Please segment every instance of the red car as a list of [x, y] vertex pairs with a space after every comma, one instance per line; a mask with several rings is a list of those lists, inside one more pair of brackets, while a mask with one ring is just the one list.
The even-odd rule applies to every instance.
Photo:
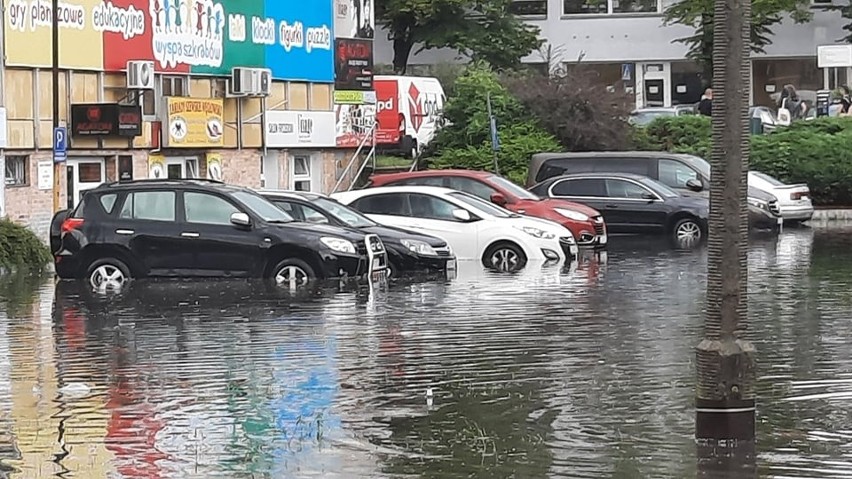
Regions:
[[490, 201], [514, 212], [557, 222], [569, 229], [574, 235], [579, 247], [603, 248], [607, 242], [606, 227], [602, 216], [598, 211], [584, 205], [568, 201], [548, 198], [542, 198], [526, 190], [503, 177], [486, 171], [458, 170], [425, 170], [421, 171], [375, 175], [371, 177], [367, 187], [411, 185], [434, 186], [444, 187], [466, 192]]

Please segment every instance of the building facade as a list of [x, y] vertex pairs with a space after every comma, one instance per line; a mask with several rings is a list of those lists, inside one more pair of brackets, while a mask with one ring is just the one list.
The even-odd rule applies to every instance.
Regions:
[[[372, 14], [363, 7], [364, 0], [306, 0], [301, 2], [220, 0], [67, 0], [59, 3], [59, 123], [67, 129], [67, 157], [54, 172], [53, 93], [50, 2], [42, 1], [4, 0], [2, 88], [0, 134], [5, 180], [0, 196], [0, 215], [28, 225], [45, 239], [53, 211], [55, 172], [59, 172], [60, 207], [75, 207], [84, 192], [104, 182], [150, 178], [208, 178], [248, 186], [328, 192], [340, 179], [358, 146], [372, 144], [362, 131], [358, 143], [352, 140], [351, 122], [342, 121], [335, 101], [335, 85], [342, 63], [335, 45], [335, 30], [361, 25], [370, 37], [361, 41], [372, 62]], [[371, 97], [361, 90], [373, 89], [371, 79], [356, 88], [364, 104]], [[372, 63], [363, 69], [371, 74]]]
[[[514, 0], [515, 10], [530, 23], [538, 26], [550, 49], [549, 58], [536, 51], [523, 61], [531, 64], [560, 63], [569, 65], [579, 63], [596, 72], [605, 84], [635, 92], [637, 106], [665, 106], [697, 102], [710, 80], [702, 77], [698, 66], [686, 59], [687, 46], [676, 40], [692, 35], [692, 28], [681, 25], [664, 25], [662, 13], [673, 0]], [[820, 70], [817, 66], [817, 46], [840, 43], [846, 33], [839, 12], [814, 9], [813, 21], [801, 25], [787, 20], [775, 26], [771, 44], [767, 46], [764, 53], [754, 54], [752, 60], [752, 103], [756, 105], [772, 105], [774, 95], [787, 83], [795, 85], [800, 91], [807, 92], [847, 83], [852, 77], [850, 69]], [[426, 50], [410, 57], [410, 65], [422, 65], [460, 61], [458, 53], [448, 50]], [[377, 64], [390, 64], [393, 57], [392, 44], [388, 41], [377, 41], [375, 54]], [[815, 1], [815, 6], [825, 6], [825, 2]], [[377, 37], [383, 39], [388, 36], [382, 32]]]

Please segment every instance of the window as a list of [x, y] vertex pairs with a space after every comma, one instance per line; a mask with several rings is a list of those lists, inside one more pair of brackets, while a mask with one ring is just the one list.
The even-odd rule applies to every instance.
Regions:
[[104, 194], [100, 196], [100, 202], [104, 210], [107, 214], [111, 214], [116, 202], [117, 194]]
[[483, 199], [490, 201], [491, 195], [497, 192], [495, 189], [477, 180], [463, 177], [450, 177], [449, 180], [450, 188], [460, 191], [466, 192]]
[[331, 215], [353, 227], [363, 227], [374, 226], [377, 224], [353, 209], [343, 205], [336, 201], [326, 198], [316, 198], [313, 202], [322, 208]]
[[143, 117], [152, 117], [156, 116], [156, 92], [151, 90], [145, 91], [128, 91], [128, 97], [131, 103], [142, 107], [142, 111]]
[[659, 159], [659, 181], [669, 187], [683, 189], [687, 188], [686, 183], [692, 179], [698, 179], [698, 175], [696, 171], [684, 164], [678, 161], [667, 159]]
[[291, 168], [293, 181], [293, 189], [297, 191], [312, 191], [311, 161], [310, 157], [302, 156], [297, 156], [292, 158]]
[[220, 197], [204, 193], [186, 192], [184, 195], [184, 209], [186, 221], [190, 223], [195, 223], [217, 225], [231, 225], [230, 218], [233, 213], [237, 213], [240, 211], [229, 202]]
[[163, 75], [161, 78], [161, 96], [166, 97], [168, 96], [183, 97], [189, 96], [188, 77], [184, 76], [171, 76]]
[[424, 186], [447, 187], [446, 178], [444, 177], [438, 177], [430, 176], [428, 177], [420, 177], [404, 179], [394, 182], [388, 184], [388, 186], [392, 186], [413, 185]]
[[576, 179], [574, 180], [565, 180], [558, 182], [553, 186], [551, 191], [553, 196], [598, 197], [606, 197], [606, 192], [604, 182], [600, 179]]
[[483, 200], [467, 193], [457, 191], [457, 192], [448, 193], [450, 196], [472, 207], [496, 217], [506, 218], [510, 217], [514, 214], [503, 208], [495, 205], [489, 201]]
[[513, 0], [509, 7], [509, 12], [515, 15], [524, 16], [524, 15], [535, 16], [547, 16], [547, 0]]
[[27, 172], [28, 170], [28, 157], [24, 156], [5, 156], [5, 184], [8, 186], [22, 186], [27, 184], [28, 178]]
[[281, 207], [298, 221], [303, 222], [328, 224], [329, 222], [327, 217], [315, 209], [302, 204], [279, 201], [274, 203], [280, 207]]
[[628, 181], [613, 179], [606, 180], [606, 185], [608, 192], [608, 196], [612, 198], [618, 198], [641, 199], [650, 192], [643, 187]]
[[410, 216], [410, 212], [408, 206], [407, 195], [399, 193], [391, 193], [389, 194], [380, 194], [363, 197], [353, 202], [352, 207], [366, 214], [373, 214], [397, 216]]
[[199, 178], [199, 162], [197, 158], [169, 158], [166, 165], [167, 171], [167, 179], [173, 179]]
[[232, 193], [233, 198], [240, 202], [255, 214], [265, 221], [273, 223], [285, 223], [295, 221], [292, 217], [283, 210], [272, 203], [265, 198], [253, 192], [243, 190], [241, 191], [236, 191]]
[[423, 194], [410, 194], [409, 198], [411, 210], [411, 215], [414, 217], [439, 220], [448, 221], [460, 221], [453, 216], [453, 211], [458, 208], [448, 201], [436, 197]]
[[527, 190], [526, 190], [509, 180], [500, 176], [492, 175], [490, 181], [516, 197], [523, 199], [538, 200], [539, 197]]
[[78, 178], [80, 183], [102, 183], [102, 178], [103, 166], [101, 162], [87, 162], [78, 164]]
[[127, 195], [118, 218], [126, 219], [130, 219], [160, 221], [175, 221], [175, 193], [163, 191], [152, 191], [148, 192], [134, 192]]
[[602, 158], [597, 160], [594, 166], [594, 172], [598, 173], [602, 172], [617, 173], [625, 173], [638, 174], [647, 177], [650, 173], [651, 160], [643, 158]]
[[595, 14], [601, 15], [606, 14], [661, 13], [661, 6], [659, 0], [563, 0], [563, 15], [570, 15]]

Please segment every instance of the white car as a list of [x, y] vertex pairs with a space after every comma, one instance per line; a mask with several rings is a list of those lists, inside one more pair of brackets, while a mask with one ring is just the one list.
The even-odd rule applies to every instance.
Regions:
[[571, 232], [560, 224], [546, 220], [516, 214], [467, 193], [441, 187], [419, 186], [395, 186], [373, 188], [332, 194], [333, 198], [360, 211], [375, 221], [390, 226], [415, 230], [439, 237], [448, 242], [459, 260], [481, 260], [484, 266], [504, 271], [516, 271], [521, 269], [530, 261], [563, 261], [577, 256], [577, 245]]
[[809, 187], [805, 184], [788, 185], [767, 174], [749, 170], [748, 181], [749, 186], [774, 195], [777, 199], [781, 217], [785, 223], [791, 223], [807, 221], [812, 218], [814, 210], [810, 196]]

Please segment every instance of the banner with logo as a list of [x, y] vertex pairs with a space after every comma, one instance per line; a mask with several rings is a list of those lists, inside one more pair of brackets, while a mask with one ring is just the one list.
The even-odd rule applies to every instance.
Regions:
[[335, 39], [335, 90], [346, 91], [373, 91], [373, 42], [369, 40], [345, 39]]
[[375, 121], [376, 109], [374, 105], [335, 105], [336, 125], [336, 146], [340, 148], [357, 148], [362, 142], [367, 146], [372, 145], [372, 133], [371, 128]]
[[373, 92], [373, 41], [375, 34], [375, 0], [332, 0], [333, 6], [335, 47], [334, 64], [335, 85], [334, 100], [337, 111], [349, 111], [348, 105], [363, 105], [375, 103], [375, 94], [367, 96], [359, 92]]
[[[229, 75], [234, 66], [269, 68], [276, 79], [332, 83], [334, 79], [333, 37], [334, 19], [331, 0], [306, 0], [294, 1], [272, 0], [63, 0], [59, 4], [60, 65], [65, 69], [123, 71], [128, 61], [152, 60], [158, 72], [169, 72]], [[6, 66], [51, 67], [51, 0], [8, 0], [4, 14]]]
[[148, 173], [149, 178], [154, 179], [165, 179], [167, 178], [165, 165], [166, 163], [165, 157], [161, 155], [149, 154], [148, 159]]
[[220, 153], [210, 152], [205, 154], [207, 170], [207, 179], [218, 181], [222, 181], [223, 175], [222, 158]]
[[208, 99], [177, 97], [167, 97], [165, 101], [166, 105], [166, 118], [163, 136], [163, 146], [171, 148], [201, 148], [220, 147], [224, 146], [223, 99]]
[[319, 148], [336, 146], [335, 121], [335, 112], [330, 112], [271, 110], [266, 113], [266, 143], [269, 148]]
[[100, 136], [114, 136], [135, 137], [142, 134], [142, 112], [140, 106], [112, 104], [71, 104], [71, 135], [75, 137]]

